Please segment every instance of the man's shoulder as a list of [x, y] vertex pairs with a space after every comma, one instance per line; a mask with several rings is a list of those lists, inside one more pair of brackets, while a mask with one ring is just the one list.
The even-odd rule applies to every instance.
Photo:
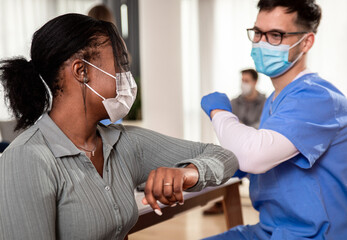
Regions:
[[[286, 86], [278, 96], [275, 101], [278, 108], [285, 112], [296, 113], [300, 112], [307, 117], [311, 116], [315, 116], [315, 118], [320, 118], [325, 119], [328, 117], [332, 118], [338, 115], [346, 114], [347, 104], [347, 99], [333, 84], [312, 73], [305, 75]], [[305, 114], [309, 112], [309, 115]]]
[[[249, 103], [242, 94], [237, 97], [231, 100], [231, 104], [238, 105], [244, 105], [242, 104], [248, 103], [249, 105]], [[263, 94], [259, 92], [258, 93], [257, 97], [251, 102], [258, 104], [259, 103], [264, 103], [266, 100], [267, 99], [265, 94]]]
[[264, 103], [266, 100], [267, 99], [265, 94], [258, 92], [257, 101]]
[[236, 97], [231, 100], [231, 104], [234, 104], [232, 103], [237, 104], [241, 104], [245, 101], [243, 96], [241, 93], [240, 95]]
[[308, 96], [312, 99], [317, 98], [317, 99], [321, 99], [325, 97], [330, 98], [334, 95], [335, 101], [337, 96], [341, 96], [344, 100], [345, 98], [341, 91], [335, 87], [332, 83], [320, 77], [318, 74], [314, 73], [310, 73], [305, 75], [291, 83], [289, 89], [288, 94], [294, 94], [298, 96], [303, 95], [301, 96], [310, 95]]
[[241, 99], [242, 99], [242, 94], [241, 94], [236, 97], [231, 99], [233, 100], [230, 101], [237, 101]]

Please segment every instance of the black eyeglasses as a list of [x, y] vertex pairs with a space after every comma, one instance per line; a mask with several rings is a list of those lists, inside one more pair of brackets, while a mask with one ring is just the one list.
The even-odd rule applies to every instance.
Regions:
[[248, 31], [247, 32], [249, 40], [254, 43], [259, 43], [262, 38], [263, 35], [265, 35], [266, 41], [270, 44], [276, 46], [281, 44], [285, 35], [292, 35], [305, 34], [309, 32], [283, 32], [273, 31], [263, 32], [257, 29], [251, 28], [246, 30]]

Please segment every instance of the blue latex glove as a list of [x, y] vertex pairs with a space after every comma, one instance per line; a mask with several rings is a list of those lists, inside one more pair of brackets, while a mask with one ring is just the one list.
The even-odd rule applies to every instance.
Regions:
[[226, 94], [217, 92], [214, 92], [203, 97], [201, 101], [201, 107], [210, 118], [211, 120], [211, 111], [216, 109], [225, 110], [231, 112], [232, 112], [232, 108], [231, 103], [229, 99]]

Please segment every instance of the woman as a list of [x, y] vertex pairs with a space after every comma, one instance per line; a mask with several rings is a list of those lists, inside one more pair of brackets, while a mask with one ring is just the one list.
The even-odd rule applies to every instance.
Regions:
[[[234, 174], [238, 166], [237, 160], [232, 153], [217, 146], [190, 142], [172, 138], [144, 129], [119, 125], [104, 126], [97, 123], [102, 119], [109, 118], [114, 121], [126, 116], [136, 96], [136, 86], [129, 70], [126, 47], [113, 24], [77, 14], [66, 14], [58, 17], [48, 22], [34, 34], [31, 49], [31, 62], [21, 58], [2, 61], [0, 68], [2, 72], [1, 78], [7, 99], [18, 122], [17, 129], [29, 128], [13, 142], [2, 155], [0, 161], [0, 239], [123, 239], [137, 220], [137, 208], [133, 193], [134, 188], [151, 176], [146, 187], [147, 200], [159, 215], [160, 210], [155, 202], [156, 198], [170, 205], [176, 202], [183, 203], [182, 189], [199, 190], [208, 185], [221, 184]], [[216, 171], [217, 167], [222, 167], [224, 171]], [[181, 168], [166, 168], [175, 166]]]

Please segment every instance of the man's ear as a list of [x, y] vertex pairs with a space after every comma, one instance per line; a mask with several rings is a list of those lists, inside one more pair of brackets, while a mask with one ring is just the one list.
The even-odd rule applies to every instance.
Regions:
[[75, 59], [72, 63], [71, 67], [72, 71], [72, 73], [75, 79], [81, 83], [86, 83], [87, 81], [87, 67], [85, 63], [81, 60], [79, 59]]
[[314, 43], [315, 39], [315, 34], [311, 32], [310, 33], [309, 32], [303, 42], [303, 47], [304, 45], [302, 52], [307, 53], [312, 47]]

